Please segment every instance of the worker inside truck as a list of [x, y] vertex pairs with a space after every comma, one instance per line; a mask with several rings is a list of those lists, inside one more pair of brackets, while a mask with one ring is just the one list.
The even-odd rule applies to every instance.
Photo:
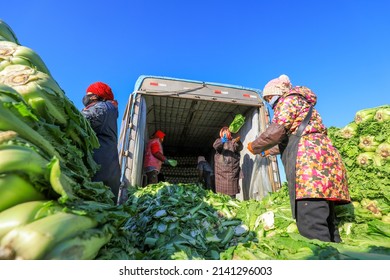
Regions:
[[162, 164], [174, 165], [164, 154], [162, 144], [164, 140], [166, 134], [160, 130], [156, 130], [153, 134], [151, 138], [148, 142], [146, 147], [144, 159], [144, 169], [146, 176], [146, 181], [143, 186], [150, 184], [154, 184], [165, 179], [161, 175], [161, 170]]

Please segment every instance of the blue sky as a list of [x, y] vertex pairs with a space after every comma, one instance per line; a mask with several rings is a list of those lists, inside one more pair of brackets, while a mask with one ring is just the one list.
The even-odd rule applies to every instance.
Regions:
[[294, 85], [304, 85], [310, 87], [318, 96], [317, 108], [320, 112], [326, 125], [341, 127], [352, 121], [355, 113], [361, 109], [390, 103], [390, 2], [385, 0], [372, 1], [352, 0], [304, 1], [270, 0], [246, 1], [212, 0], [182, 1], [178, 0], [130, 1], [121, 0], [67, 1], [22, 0], [17, 3], [7, 1], [1, 4], [0, 18], [10, 25], [16, 34], [21, 44], [32, 49], [40, 55], [59, 84], [78, 108], [82, 108], [81, 99], [88, 85], [99, 80], [110, 84], [120, 105], [120, 117], [137, 78], [141, 75], [153, 75], [231, 84], [260, 89], [271, 79], [286, 73]]

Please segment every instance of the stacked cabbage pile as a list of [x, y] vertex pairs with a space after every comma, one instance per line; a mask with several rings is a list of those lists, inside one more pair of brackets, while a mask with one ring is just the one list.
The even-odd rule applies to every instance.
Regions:
[[339, 207], [339, 215], [343, 220], [343, 224], [342, 229], [343, 239], [352, 244], [363, 246], [367, 244], [390, 247], [390, 127], [390, 105], [384, 105], [378, 107], [363, 109], [357, 112], [353, 121], [341, 129], [333, 127], [329, 128], [329, 134], [334, 144], [338, 149], [342, 157], [348, 172], [348, 181], [350, 189], [351, 198], [353, 202], [350, 206]]
[[109, 241], [115, 227], [107, 223], [109, 216], [116, 215], [114, 211], [103, 215], [104, 211], [114, 208], [111, 191], [101, 183], [91, 182], [90, 178], [98, 168], [92, 157], [92, 152], [99, 144], [95, 134], [86, 120], [64, 93], [51, 75], [42, 59], [33, 50], [20, 45], [13, 31], [5, 22], [0, 20], [0, 259], [90, 259], [95, 257], [101, 247]]

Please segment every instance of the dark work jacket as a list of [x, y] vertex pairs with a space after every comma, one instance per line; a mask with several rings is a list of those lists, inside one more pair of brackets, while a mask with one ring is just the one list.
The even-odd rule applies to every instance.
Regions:
[[216, 151], [214, 158], [214, 163], [215, 185], [217, 193], [222, 193], [228, 195], [235, 195], [240, 192], [239, 181], [241, 173], [240, 162], [240, 152], [243, 148], [243, 145], [241, 141], [235, 142], [229, 139], [227, 143], [222, 143], [221, 138], [217, 138], [213, 144], [213, 146]]
[[82, 111], [82, 113], [90, 123], [98, 138], [100, 145], [98, 149], [94, 150], [93, 158], [100, 167], [99, 171], [97, 171], [92, 180], [97, 182], [102, 181], [105, 185], [109, 186], [114, 194], [116, 199], [118, 195], [120, 182], [120, 176], [121, 172], [120, 170], [117, 143], [117, 126], [118, 110], [116, 106], [109, 101], [99, 101], [86, 107]]

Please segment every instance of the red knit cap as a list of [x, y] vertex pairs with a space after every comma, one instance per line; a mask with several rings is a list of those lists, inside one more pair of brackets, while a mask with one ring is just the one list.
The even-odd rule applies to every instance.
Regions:
[[88, 93], [92, 93], [106, 100], [114, 100], [114, 96], [110, 87], [106, 84], [102, 82], [95, 82], [88, 87], [86, 91]]
[[157, 130], [154, 134], [154, 136], [161, 139], [165, 137], [165, 133], [160, 130]]

